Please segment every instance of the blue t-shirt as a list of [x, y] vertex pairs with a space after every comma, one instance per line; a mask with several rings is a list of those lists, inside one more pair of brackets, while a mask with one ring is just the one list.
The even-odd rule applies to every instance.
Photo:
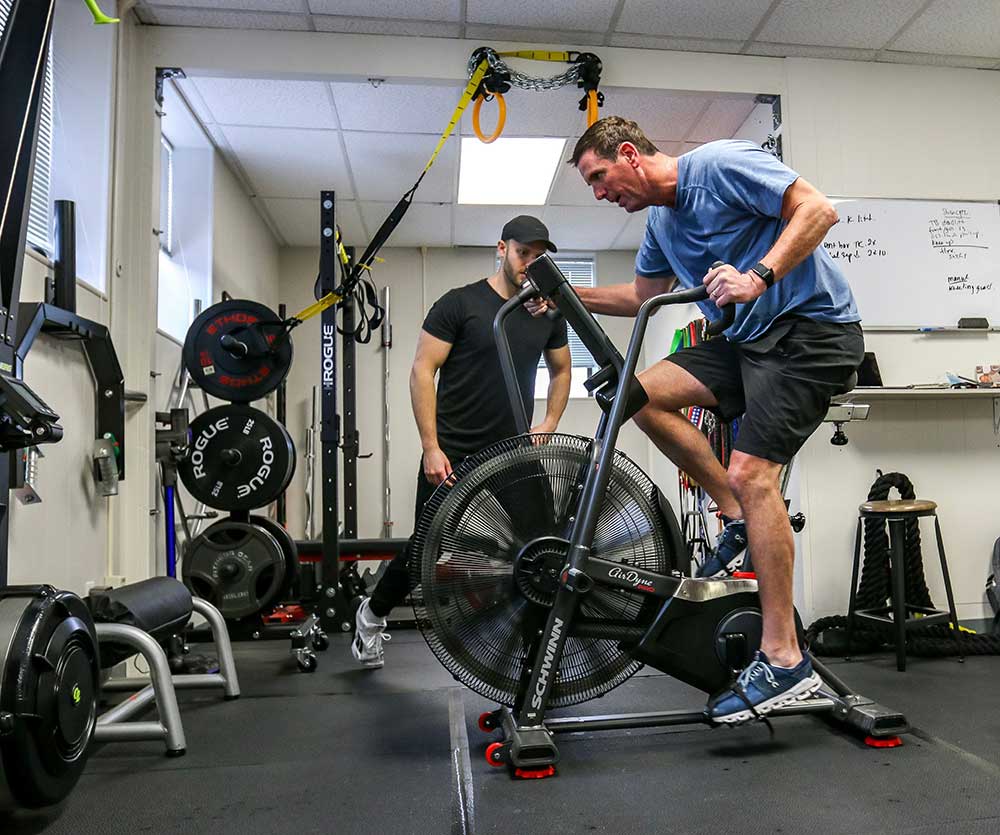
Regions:
[[[645, 237], [635, 261], [636, 274], [646, 277], [675, 275], [682, 287], [699, 288], [713, 261], [723, 261], [745, 272], [765, 257], [787, 224], [780, 216], [784, 192], [800, 176], [760, 147], [741, 139], [710, 142], [678, 158], [678, 177], [675, 207], [655, 206], [649, 208]], [[792, 314], [826, 322], [860, 322], [858, 310], [846, 279], [820, 244], [809, 257], [751, 303], [737, 304], [735, 322], [724, 334], [733, 342], [747, 342], [763, 336], [778, 317]], [[713, 321], [721, 315], [713, 302], [698, 303], [705, 316]]]

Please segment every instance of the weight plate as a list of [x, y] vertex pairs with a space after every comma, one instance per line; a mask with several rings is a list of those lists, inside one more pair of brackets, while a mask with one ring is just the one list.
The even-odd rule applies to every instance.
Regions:
[[185, 585], [197, 596], [210, 602], [228, 619], [240, 619], [269, 608], [278, 601], [286, 576], [285, 552], [274, 536], [262, 527], [246, 523], [223, 520], [212, 525], [192, 542], [184, 557], [182, 575]]
[[0, 819], [6, 819], [4, 813], [20, 807], [39, 808], [60, 802], [68, 795], [83, 771], [89, 755], [97, 714], [97, 702], [101, 676], [96, 629], [86, 604], [75, 595], [46, 586], [0, 588], [0, 776]]
[[299, 575], [299, 568], [297, 547], [293, 538], [284, 527], [267, 517], [256, 515], [249, 515], [249, 524], [262, 527], [271, 534], [282, 548], [284, 555], [286, 571], [284, 581], [276, 602], [280, 603], [288, 599], [289, 592]]
[[276, 388], [286, 376], [292, 363], [293, 353], [291, 339], [276, 325], [282, 320], [265, 305], [253, 301], [232, 299], [209, 307], [198, 316], [187, 332], [182, 354], [184, 363], [194, 383], [213, 396], [232, 402], [250, 402], [265, 396]]
[[191, 424], [191, 444], [188, 456], [178, 464], [178, 471], [184, 484], [194, 498], [213, 508], [229, 511], [247, 510], [262, 507], [277, 499], [289, 484], [295, 469], [295, 449], [290, 436], [283, 426], [263, 412], [243, 404], [231, 404], [211, 409], [196, 417]]

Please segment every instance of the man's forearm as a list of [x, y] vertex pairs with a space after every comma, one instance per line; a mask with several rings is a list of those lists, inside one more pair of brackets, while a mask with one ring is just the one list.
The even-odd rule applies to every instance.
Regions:
[[545, 422], [555, 429], [564, 412], [568, 401], [571, 383], [571, 372], [568, 368], [565, 372], [561, 372], [550, 377], [547, 393]]
[[797, 208], [772, 248], [761, 261], [774, 272], [775, 280], [779, 280], [803, 261], [820, 245], [833, 225], [837, 222], [836, 211], [827, 203], [818, 202], [814, 203], [804, 203]]
[[621, 316], [635, 316], [643, 300], [639, 296], [637, 288], [634, 283], [597, 287], [583, 287], [575, 288], [586, 308], [594, 313]]
[[434, 375], [417, 369], [412, 369], [410, 378], [411, 403], [423, 451], [438, 448], [438, 440], [436, 428], [436, 393], [434, 385]]

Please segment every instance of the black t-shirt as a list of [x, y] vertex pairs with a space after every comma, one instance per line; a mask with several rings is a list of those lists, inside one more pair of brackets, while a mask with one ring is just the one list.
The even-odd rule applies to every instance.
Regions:
[[[505, 300], [484, 280], [450, 290], [432, 306], [423, 324], [426, 333], [453, 345], [440, 371], [436, 394], [438, 443], [449, 458], [459, 458], [472, 454], [497, 441], [517, 434], [512, 406], [509, 401], [493, 335], [493, 321]], [[544, 317], [533, 318], [521, 305], [506, 318], [505, 328], [510, 344], [517, 378], [530, 423], [532, 413], [536, 368], [543, 351], [559, 348], [568, 344], [565, 319], [554, 322]]]

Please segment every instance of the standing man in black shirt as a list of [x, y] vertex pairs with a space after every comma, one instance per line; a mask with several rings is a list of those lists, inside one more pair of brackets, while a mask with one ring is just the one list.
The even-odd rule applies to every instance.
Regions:
[[[509, 401], [493, 335], [493, 321], [501, 306], [517, 292], [526, 276], [526, 267], [547, 250], [557, 252], [543, 223], [535, 217], [521, 215], [505, 224], [496, 249], [502, 263], [492, 276], [448, 292], [433, 305], [423, 324], [410, 377], [411, 400], [423, 451], [416, 492], [415, 526], [424, 505], [437, 487], [463, 459], [500, 440], [517, 434], [512, 406]], [[529, 431], [533, 433], [554, 433], [568, 400], [571, 376], [571, 361], [565, 321], [534, 318], [522, 307], [512, 313], [506, 322], [518, 383], [531, 422], [537, 364], [543, 354], [550, 374], [545, 417]], [[384, 662], [383, 644], [388, 613], [403, 601], [409, 591], [409, 548], [394, 559], [371, 595], [358, 608], [352, 654], [365, 667], [382, 667]], [[434, 380], [439, 372], [436, 392]]]

